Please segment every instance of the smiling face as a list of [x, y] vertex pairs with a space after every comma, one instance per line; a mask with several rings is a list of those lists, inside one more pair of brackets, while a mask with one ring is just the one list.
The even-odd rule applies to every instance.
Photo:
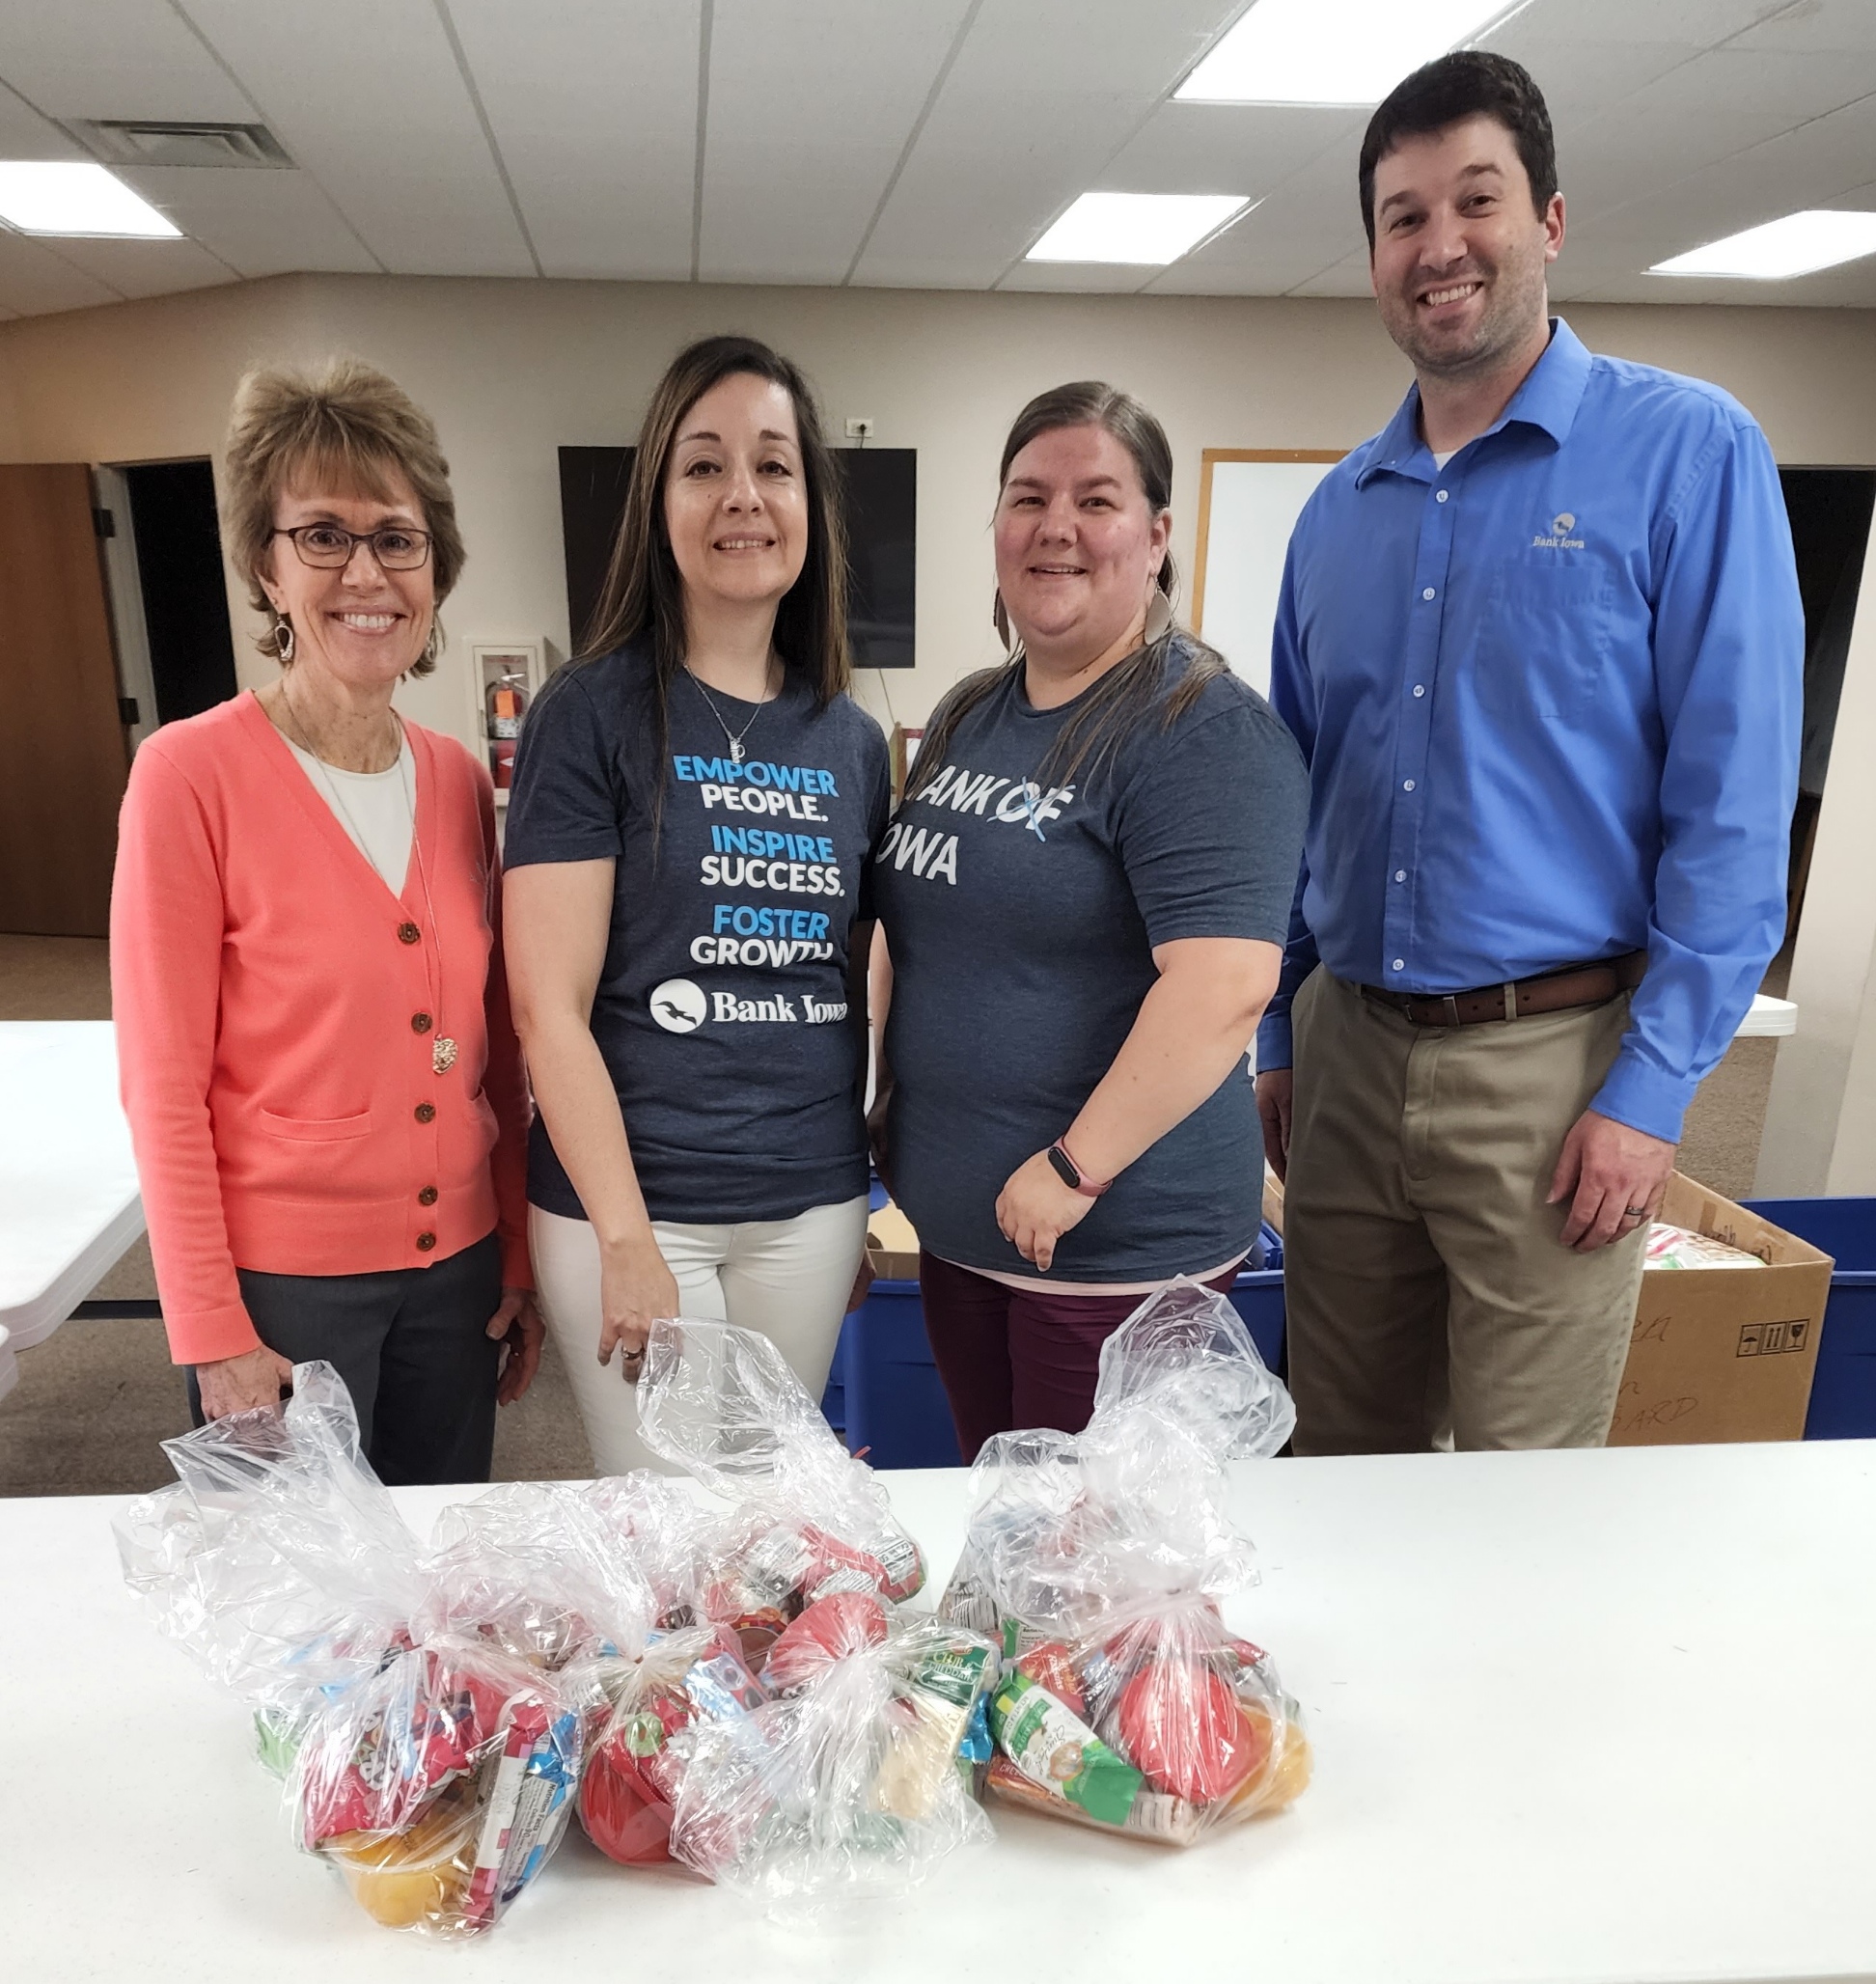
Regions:
[[774, 606], [789, 592], [802, 572], [808, 546], [808, 495], [794, 405], [786, 388], [760, 376], [735, 373], [703, 394], [679, 421], [664, 480], [664, 517], [673, 554], [684, 586], [688, 620], [696, 606]]
[[1033, 655], [1094, 660], [1126, 636], [1144, 618], [1149, 591], [1165, 558], [1171, 526], [1170, 511], [1152, 511], [1129, 449], [1100, 426], [1083, 425], [1045, 431], [1023, 448], [1010, 462], [995, 516], [995, 546], [998, 587], [1012, 627]]
[[1422, 374], [1454, 379], [1490, 372], [1546, 331], [1547, 304], [1546, 269], [1563, 243], [1564, 210], [1560, 193], [1539, 214], [1511, 132], [1494, 117], [1472, 117], [1437, 132], [1404, 139], [1376, 163], [1373, 189], [1375, 239], [1371, 262], [1371, 283], [1389, 334]]
[[[349, 563], [338, 569], [305, 565], [291, 540], [276, 536], [261, 581], [275, 611], [291, 623], [294, 635], [293, 667], [321, 668], [355, 689], [395, 683], [422, 655], [433, 622], [435, 599], [433, 560], [412, 570], [383, 570], [369, 545], [354, 545]], [[275, 504], [276, 529], [333, 523], [358, 537], [388, 529], [426, 530], [421, 504], [401, 472], [386, 469], [384, 496], [309, 491], [290, 484]]]

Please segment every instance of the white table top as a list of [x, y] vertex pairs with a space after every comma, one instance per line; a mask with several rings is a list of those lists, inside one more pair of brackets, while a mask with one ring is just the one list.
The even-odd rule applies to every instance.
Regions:
[[145, 1229], [129, 1131], [119, 1101], [114, 1032], [109, 1022], [0, 1022], [0, 1324], [11, 1330], [13, 1350], [30, 1348], [51, 1334]]
[[[992, 1806], [997, 1847], [956, 1860], [909, 1901], [815, 1937], [771, 1928], [739, 1902], [677, 1874], [615, 1869], [574, 1833], [493, 1936], [460, 1952], [453, 1976], [556, 1980], [608, 1974], [814, 1980], [1254, 1979], [1262, 1984], [1513, 1984], [1865, 1977], [1876, 1972], [1876, 1442], [1275, 1462], [1243, 1471], [1240, 1510], [1262, 1549], [1265, 1581], [1233, 1620], [1270, 1648], [1310, 1719], [1317, 1780], [1294, 1809], [1180, 1853]], [[104, 1500], [0, 1502], [0, 1695], [9, 1705], [8, 1753], [32, 1772], [0, 1805], [6, 1943], [22, 1977], [133, 1975], [157, 1949], [191, 1984], [407, 1979], [437, 1957], [369, 1922], [319, 1862], [294, 1853], [239, 1711], [151, 1629], [120, 1581]], [[942, 1584], [962, 1533], [965, 1477], [955, 1471], [887, 1477]], [[404, 1507], [422, 1525], [455, 1492], [405, 1490]]]

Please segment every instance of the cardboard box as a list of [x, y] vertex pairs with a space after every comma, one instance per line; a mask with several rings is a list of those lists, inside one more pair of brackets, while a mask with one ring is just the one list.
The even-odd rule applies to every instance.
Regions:
[[1283, 1230], [1284, 1185], [1266, 1160], [1263, 1172], [1262, 1218], [1281, 1238]]
[[917, 1235], [905, 1214], [890, 1199], [884, 1207], [869, 1214], [868, 1223], [867, 1249], [873, 1274], [879, 1279], [916, 1281], [918, 1274], [920, 1245]]
[[1661, 1218], [1753, 1254], [1768, 1264], [1761, 1269], [1650, 1270], [1645, 1273], [1609, 1445], [1616, 1446], [1802, 1439], [1834, 1261], [1822, 1252], [1676, 1172], [1662, 1202]]

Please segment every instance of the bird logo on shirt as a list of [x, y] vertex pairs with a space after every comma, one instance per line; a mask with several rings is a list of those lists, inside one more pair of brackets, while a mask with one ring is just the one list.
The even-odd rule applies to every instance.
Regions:
[[1573, 530], [1577, 520], [1573, 512], [1564, 511], [1557, 514], [1553, 520], [1553, 534], [1559, 537], [1568, 537]]
[[678, 1033], [689, 1033], [703, 1024], [707, 1015], [708, 1004], [705, 993], [692, 981], [684, 978], [674, 978], [662, 982], [651, 991], [648, 1002], [651, 1017], [662, 1030]]

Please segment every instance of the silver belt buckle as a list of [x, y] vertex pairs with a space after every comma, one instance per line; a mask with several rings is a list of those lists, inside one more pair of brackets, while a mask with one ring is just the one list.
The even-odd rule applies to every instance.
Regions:
[[1506, 981], [1503, 987], [1504, 1018], [1507, 1022], [1516, 1020], [1519, 1015], [1518, 1006], [1517, 988], [1514, 982]]

